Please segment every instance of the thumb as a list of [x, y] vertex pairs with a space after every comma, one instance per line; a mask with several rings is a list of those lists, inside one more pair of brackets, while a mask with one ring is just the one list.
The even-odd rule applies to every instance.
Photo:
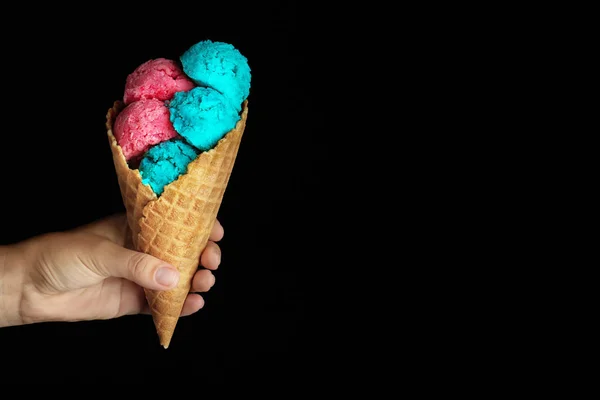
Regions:
[[108, 241], [102, 244], [107, 247], [102, 251], [94, 252], [92, 263], [98, 274], [105, 277], [118, 277], [130, 280], [145, 288], [153, 290], [166, 290], [175, 287], [179, 280], [180, 275], [176, 268], [153, 256], [140, 252], [130, 250]]

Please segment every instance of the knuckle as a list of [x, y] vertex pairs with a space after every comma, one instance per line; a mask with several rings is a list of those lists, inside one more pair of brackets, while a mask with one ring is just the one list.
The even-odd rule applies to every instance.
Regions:
[[209, 242], [209, 250], [214, 252], [218, 254], [221, 252], [220, 247], [217, 243], [213, 242]]
[[128, 268], [127, 268], [130, 273], [132, 277], [138, 277], [143, 276], [147, 268], [148, 264], [146, 255], [139, 253], [135, 253], [131, 255], [128, 261]]

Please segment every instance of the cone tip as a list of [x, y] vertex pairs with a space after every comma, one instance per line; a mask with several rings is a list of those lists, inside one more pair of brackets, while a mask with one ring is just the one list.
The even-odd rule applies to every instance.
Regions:
[[159, 335], [160, 343], [160, 345], [165, 349], [167, 349], [169, 347], [170, 343], [170, 336], [169, 338], [161, 337], [164, 335]]

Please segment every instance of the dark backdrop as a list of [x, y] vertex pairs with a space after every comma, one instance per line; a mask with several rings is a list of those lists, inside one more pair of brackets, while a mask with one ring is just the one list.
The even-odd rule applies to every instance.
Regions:
[[131, 316], [114, 320], [71, 323], [50, 323], [0, 329], [0, 345], [4, 382], [18, 383], [25, 375], [37, 382], [118, 382], [179, 378], [183, 387], [187, 378], [196, 382], [221, 383], [260, 378], [278, 381], [297, 378], [306, 374], [305, 364], [318, 363], [312, 348], [318, 341], [319, 328], [311, 320], [306, 304], [318, 274], [312, 240], [324, 226], [317, 205], [328, 180], [319, 171], [328, 151], [317, 132], [322, 123], [315, 78], [311, 73], [318, 47], [308, 39], [317, 26], [301, 16], [293, 2], [240, 6], [230, 2], [214, 9], [176, 5], [166, 13], [107, 8], [76, 11], [71, 18], [60, 9], [37, 10], [36, 15], [49, 15], [39, 20], [17, 10], [11, 17], [22, 32], [31, 32], [29, 40], [12, 30], [4, 32], [4, 86], [2, 150], [1, 244], [10, 244], [41, 233], [68, 229], [123, 210], [104, 125], [106, 110], [121, 96], [125, 79], [140, 63], [155, 57], [175, 58], [197, 41], [208, 39], [232, 43], [248, 58], [253, 74], [247, 126], [231, 180], [218, 216], [226, 231], [221, 245], [223, 256], [214, 287], [204, 295], [206, 303], [201, 312], [180, 320], [169, 350], [161, 349], [150, 316]]

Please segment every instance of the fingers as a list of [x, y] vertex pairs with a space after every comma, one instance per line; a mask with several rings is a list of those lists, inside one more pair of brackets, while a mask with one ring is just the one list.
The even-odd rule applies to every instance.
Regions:
[[[156, 290], [167, 290], [177, 285], [179, 278], [179, 274], [175, 267], [171, 266], [152, 256], [123, 247], [126, 241], [127, 229], [127, 222], [125, 214], [117, 214], [81, 227], [74, 230], [76, 232], [86, 232], [107, 239], [97, 243], [91, 242], [90, 248], [80, 253], [80, 258], [89, 269], [103, 277], [118, 277], [127, 279], [145, 288]], [[207, 245], [201, 256], [200, 264], [210, 270], [216, 270], [221, 262], [221, 249], [215, 242], [221, 240], [224, 235], [224, 230], [219, 221], [215, 220]], [[214, 275], [211, 279], [212, 274], [202, 273], [198, 279], [198, 291], [207, 291], [214, 283]]]
[[[206, 269], [201, 269], [195, 273], [192, 282], [190, 292], [205, 292], [209, 291], [215, 283], [215, 277], [211, 271]], [[187, 316], [193, 314], [201, 309], [204, 305], [204, 299], [200, 295], [193, 293], [189, 293], [182, 310], [181, 316]], [[133, 304], [134, 313], [140, 312], [143, 314], [150, 314], [150, 310], [143, 297], [141, 301], [144, 304], [140, 304], [140, 298], [132, 294], [131, 299], [128, 303]]]
[[208, 269], [213, 270], [217, 269], [221, 261], [221, 252], [220, 248], [215, 242], [209, 241], [206, 246], [201, 256], [200, 262], [202, 266]]
[[188, 316], [193, 314], [200, 310], [205, 304], [203, 297], [200, 294], [188, 294], [181, 313], [181, 316]]
[[193, 292], [207, 292], [215, 283], [215, 277], [210, 270], [198, 270], [194, 276], [192, 281], [191, 290]]
[[85, 251], [80, 253], [84, 264], [93, 271], [104, 277], [118, 277], [127, 279], [145, 288], [155, 290], [166, 290], [175, 287], [179, 280], [179, 273], [176, 268], [150, 255], [130, 250], [120, 246], [107, 240], [103, 240]]
[[125, 279], [120, 279], [121, 283], [121, 288], [119, 308], [117, 316], [137, 314], [141, 312], [145, 313], [149, 313], [149, 310], [144, 291], [140, 286], [133, 282]]
[[220, 241], [223, 238], [224, 234], [224, 229], [223, 227], [218, 220], [215, 220], [215, 221], [209, 237], [209, 240], [216, 242]]

